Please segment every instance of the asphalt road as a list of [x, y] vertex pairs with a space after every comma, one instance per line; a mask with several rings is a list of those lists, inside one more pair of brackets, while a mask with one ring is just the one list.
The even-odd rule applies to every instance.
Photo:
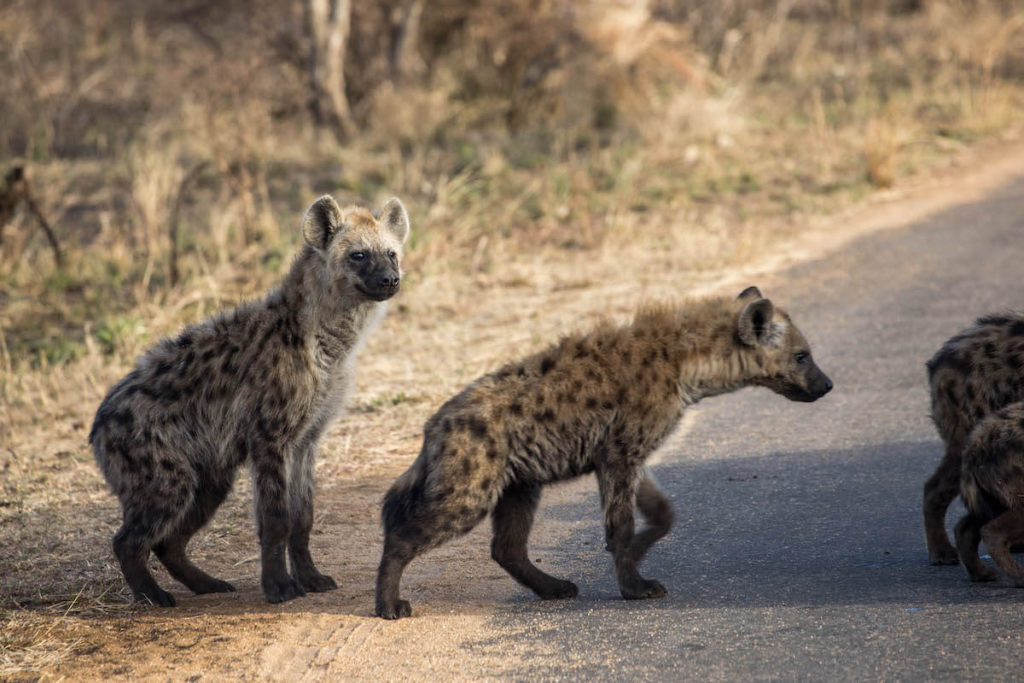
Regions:
[[[538, 548], [549, 571], [578, 582], [581, 597], [571, 601], [539, 602], [525, 591], [490, 624], [499, 635], [469, 646], [487, 650], [504, 641], [523, 653], [519, 677], [532, 679], [663, 680], [1003, 680], [1019, 677], [1024, 653], [1024, 591], [1005, 582], [973, 586], [960, 566], [929, 566], [920, 513], [921, 487], [941, 456], [940, 443], [929, 420], [924, 363], [943, 341], [985, 312], [1024, 307], [1024, 178], [983, 201], [955, 208], [915, 225], [862, 238], [827, 258], [802, 265], [757, 284], [792, 316], [811, 341], [818, 363], [834, 380], [837, 389], [816, 404], [794, 404], [765, 390], [752, 389], [702, 402], [691, 431], [673, 445], [653, 469], [677, 509], [676, 527], [651, 552], [640, 570], [667, 585], [667, 599], [631, 603], [620, 600], [602, 539], [597, 500], [542, 507], [541, 519], [595, 520], [555, 546]], [[957, 502], [946, 520], [950, 529], [963, 510]]]

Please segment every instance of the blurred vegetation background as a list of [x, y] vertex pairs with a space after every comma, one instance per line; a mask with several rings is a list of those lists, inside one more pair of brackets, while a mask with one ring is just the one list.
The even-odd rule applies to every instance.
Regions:
[[0, 219], [0, 361], [7, 377], [97, 354], [127, 363], [137, 351], [142, 321], [162, 310], [168, 328], [260, 291], [278, 278], [296, 250], [300, 212], [320, 193], [331, 192], [342, 202], [376, 205], [393, 194], [403, 198], [415, 222], [406, 266], [412, 288], [431, 277], [487, 274], [512, 261], [581, 250], [598, 254], [631, 246], [690, 249], [687, 268], [711, 268], [741, 260], [805, 215], [832, 211], [915, 173], [940, 166], [966, 144], [1017, 130], [1024, 111], [1024, 12], [1017, 0], [588, 0], [223, 0], [11, 0], [0, 5]]

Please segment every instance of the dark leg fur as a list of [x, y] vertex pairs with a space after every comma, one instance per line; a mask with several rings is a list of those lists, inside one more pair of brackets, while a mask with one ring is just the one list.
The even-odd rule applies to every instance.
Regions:
[[261, 552], [261, 563], [262, 569], [261, 582], [266, 601], [273, 603], [283, 602], [305, 595], [305, 589], [287, 572], [286, 559], [286, 545], [291, 532], [287, 498], [285, 488], [284, 463], [280, 456], [280, 450], [262, 444], [250, 449], [253, 466], [253, 484], [256, 502], [256, 513]]
[[1010, 550], [1010, 543], [1024, 537], [1024, 511], [1018, 510], [1007, 510], [981, 528], [981, 535], [992, 558], [1000, 569], [1010, 578], [1017, 587], [1024, 587], [1024, 568], [1012, 556]]
[[288, 542], [288, 547], [293, 577], [307, 592], [321, 592], [336, 589], [337, 585], [333, 578], [320, 572], [315, 566], [308, 548], [309, 538], [312, 520], [312, 510], [310, 510], [307, 524], [305, 515], [296, 520], [299, 528], [293, 530]]
[[122, 570], [124, 577], [136, 600], [164, 607], [174, 607], [176, 602], [173, 596], [159, 587], [146, 565], [153, 540], [148, 535], [152, 527], [140, 519], [140, 515], [126, 510], [124, 523], [113, 539], [113, 548]]
[[578, 592], [577, 587], [571, 582], [554, 577], [538, 569], [528, 558], [527, 542], [540, 496], [540, 486], [513, 486], [505, 490], [492, 513], [493, 532], [492, 557], [501, 566], [519, 583], [534, 591], [542, 599], [574, 598]]
[[486, 508], [465, 507], [457, 514], [445, 507], [443, 501], [430, 500], [424, 493], [422, 480], [404, 488], [393, 489], [386, 495], [382, 514], [385, 530], [384, 548], [377, 578], [375, 610], [377, 615], [387, 619], [395, 619], [412, 615], [410, 604], [399, 597], [399, 585], [404, 568], [418, 555], [474, 528], [486, 514]]
[[321, 592], [336, 589], [337, 585], [332, 577], [321, 573], [315, 566], [309, 551], [309, 538], [313, 522], [313, 450], [309, 449], [297, 464], [295, 469], [302, 469], [301, 475], [296, 477], [291, 483], [294, 488], [291, 498], [292, 529], [288, 541], [288, 550], [291, 563], [292, 577], [308, 592]]
[[958, 553], [960, 560], [972, 582], [985, 582], [995, 580], [996, 576], [994, 571], [981, 562], [978, 553], [978, 545], [981, 539], [982, 519], [969, 511], [957, 524], [954, 530]]
[[636, 504], [648, 525], [635, 535], [629, 550], [629, 556], [634, 563], [639, 563], [652, 545], [669, 531], [673, 522], [674, 514], [669, 501], [649, 477], [644, 476], [639, 484], [636, 496]]
[[377, 616], [390, 620], [411, 616], [411, 604], [399, 597], [399, 587], [402, 574], [405, 568], [422, 548], [414, 540], [397, 532], [387, 532], [381, 563], [379, 567], [376, 588], [375, 612]]
[[187, 557], [186, 546], [194, 534], [203, 527], [225, 498], [230, 490], [232, 482], [230, 480], [223, 484], [217, 485], [209, 484], [204, 488], [200, 488], [191, 507], [176, 530], [154, 547], [154, 552], [172, 576], [197, 594], [235, 591], [234, 586], [228, 582], [214, 578], [195, 566]]
[[633, 556], [638, 549], [645, 551], [652, 541], [641, 541], [634, 545], [634, 508], [639, 474], [634, 467], [624, 463], [605, 463], [596, 470], [604, 514], [607, 548], [613, 555], [620, 592], [625, 599], [663, 598], [668, 592], [659, 581], [645, 579], [637, 569], [637, 561]]
[[945, 455], [936, 470], [924, 484], [923, 509], [926, 538], [930, 562], [934, 565], [956, 564], [958, 560], [957, 553], [950, 542], [945, 530], [945, 518], [949, 506], [959, 493], [962, 444], [957, 440], [952, 440]]

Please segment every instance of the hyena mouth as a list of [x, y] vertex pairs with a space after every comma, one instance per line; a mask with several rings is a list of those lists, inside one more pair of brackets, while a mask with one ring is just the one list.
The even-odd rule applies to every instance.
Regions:
[[368, 298], [377, 301], [384, 301], [394, 296], [399, 290], [401, 286], [387, 287], [383, 287], [371, 290], [357, 284], [355, 285], [355, 289]]

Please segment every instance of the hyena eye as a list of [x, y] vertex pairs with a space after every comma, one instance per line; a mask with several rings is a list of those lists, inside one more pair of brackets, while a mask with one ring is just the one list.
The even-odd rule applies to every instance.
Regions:
[[799, 364], [804, 364], [808, 361], [810, 356], [808, 352], [801, 351], [794, 354], [794, 360]]
[[366, 254], [360, 251], [356, 251], [349, 254], [349, 258], [354, 261], [361, 261], [366, 258]]
[[387, 252], [388, 257], [392, 259], [396, 258], [397, 254], [394, 250], [391, 250]]

